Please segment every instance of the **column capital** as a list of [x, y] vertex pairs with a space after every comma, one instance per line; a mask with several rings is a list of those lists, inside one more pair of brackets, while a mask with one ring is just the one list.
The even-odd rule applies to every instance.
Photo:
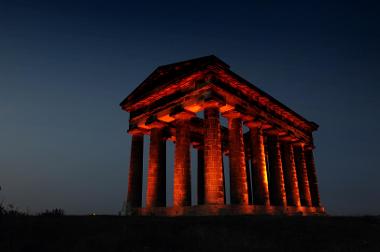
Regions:
[[251, 120], [249, 121], [244, 122], [244, 125], [251, 129], [256, 128], [261, 128], [263, 124], [263, 123], [264, 122]]
[[242, 116], [242, 114], [236, 110], [234, 109], [227, 111], [223, 113], [222, 112], [222, 116], [228, 119], [234, 119], [241, 118]]
[[134, 124], [130, 124], [129, 129], [127, 131], [128, 134], [133, 135], [142, 135], [147, 134], [147, 130], [142, 128], [138, 127], [138, 125]]
[[288, 135], [280, 136], [280, 140], [284, 142], [286, 142], [292, 144], [293, 144], [299, 141], [299, 139], [291, 134], [291, 133], [286, 134]]
[[294, 146], [298, 147], [302, 147], [304, 150], [305, 146], [305, 143], [303, 141], [299, 140], [299, 141], [293, 143]]
[[[246, 108], [238, 104], [234, 105], [225, 104], [227, 105], [223, 107], [219, 110], [222, 112], [222, 116], [228, 119], [235, 119], [239, 118], [243, 121], [249, 121], [253, 120], [254, 117], [253, 116], [248, 114]], [[223, 109], [224, 107], [228, 107], [228, 109]]]
[[150, 116], [146, 121], [145, 124], [149, 129], [156, 128], [162, 128], [167, 126], [167, 124], [166, 123], [159, 120], [158, 119], [156, 115], [152, 115], [154, 116]]
[[225, 105], [226, 103], [225, 98], [221, 95], [212, 90], [209, 90], [205, 92], [198, 98], [199, 103], [200, 101], [201, 103], [203, 108], [215, 107], [219, 108]]
[[187, 110], [182, 106], [178, 106], [174, 108], [173, 108], [171, 112], [170, 111], [170, 116], [176, 119], [177, 120], [190, 120], [192, 118], [196, 117], [196, 114], [193, 112]]
[[173, 118], [170, 114], [170, 110], [163, 110], [165, 111], [158, 112], [156, 116], [158, 120], [166, 123], [169, 123], [175, 120], [175, 118]]
[[263, 130], [267, 130], [273, 128], [273, 126], [269, 123], [264, 120], [255, 118], [256, 119], [245, 120], [244, 125], [251, 129], [260, 128]]

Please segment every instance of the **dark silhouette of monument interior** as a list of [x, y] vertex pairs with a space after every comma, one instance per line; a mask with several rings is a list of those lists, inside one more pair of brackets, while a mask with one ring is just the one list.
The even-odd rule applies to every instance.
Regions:
[[[169, 216], [186, 215], [252, 214], [276, 214], [301, 215], [323, 214], [324, 210], [320, 202], [313, 152], [314, 147], [312, 133], [319, 128], [316, 123], [309, 121], [233, 72], [228, 65], [216, 57], [212, 55], [204, 57], [162, 66], [159, 67], [130, 94], [121, 104], [122, 109], [130, 113], [129, 129], [132, 139], [127, 202], [127, 214], [146, 215], [165, 215]], [[174, 164], [173, 207], [166, 207], [166, 141], [175, 142]], [[144, 135], [150, 135], [149, 159], [146, 195], [143, 195], [143, 157]], [[227, 155], [229, 159], [230, 204], [226, 204], [225, 176], [223, 166], [223, 155]], [[191, 205], [191, 169], [197, 169], [197, 205]], [[190, 147], [197, 149], [197, 167], [191, 167]], [[220, 117], [228, 119], [228, 127], [221, 126]], [[146, 196], [146, 207], [142, 205], [142, 198]], [[244, 134], [243, 125], [250, 129]], [[203, 119], [198, 115], [203, 112]]]

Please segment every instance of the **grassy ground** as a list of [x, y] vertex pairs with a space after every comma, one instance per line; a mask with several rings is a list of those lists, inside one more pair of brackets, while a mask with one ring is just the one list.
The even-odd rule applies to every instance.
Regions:
[[158, 217], [77, 216], [47, 217], [17, 216], [19, 217], [0, 217], [0, 252], [17, 251], [48, 251], [52, 252], [63, 251], [187, 251], [259, 251], [264, 250], [287, 251], [380, 251], [380, 217], [315, 217], [249, 216], [193, 217], [168, 218]]

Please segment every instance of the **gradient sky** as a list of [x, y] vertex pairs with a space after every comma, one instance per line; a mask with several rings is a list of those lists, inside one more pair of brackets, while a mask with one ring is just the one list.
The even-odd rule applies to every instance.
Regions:
[[[374, 1], [285, 1], [213, 1], [150, 1], [39, 1], [1, 0], [0, 5], [0, 187], [0, 202], [11, 203], [20, 209], [35, 212], [53, 208], [63, 208], [70, 214], [104, 213], [115, 214], [120, 210], [126, 193], [130, 150], [130, 138], [126, 133], [129, 115], [120, 109], [119, 103], [159, 65], [214, 54], [230, 65], [232, 70], [253, 83], [308, 119], [318, 123], [321, 127], [315, 134], [315, 155], [322, 202], [330, 214], [380, 214], [380, 169], [379, 165], [380, 73], [380, 6]], [[170, 159], [173, 146], [169, 145], [168, 150]]]

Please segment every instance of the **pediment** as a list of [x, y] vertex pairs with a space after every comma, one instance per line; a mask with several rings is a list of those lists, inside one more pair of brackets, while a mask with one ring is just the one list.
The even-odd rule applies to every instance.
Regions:
[[231, 71], [226, 63], [212, 55], [204, 57], [163, 66], [159, 67], [145, 80], [120, 104], [123, 109], [131, 113], [131, 118], [141, 117], [143, 114], [148, 115], [162, 109], [180, 104], [185, 100], [197, 96], [203, 96], [202, 90], [211, 89], [224, 98], [227, 107], [234, 107], [238, 106], [248, 108], [250, 114], [255, 114], [256, 117], [263, 117], [267, 120], [270, 116], [275, 121], [277, 120], [282, 121], [302, 130], [307, 134], [317, 129], [318, 125], [306, 119], [271, 96], [240, 76]]

